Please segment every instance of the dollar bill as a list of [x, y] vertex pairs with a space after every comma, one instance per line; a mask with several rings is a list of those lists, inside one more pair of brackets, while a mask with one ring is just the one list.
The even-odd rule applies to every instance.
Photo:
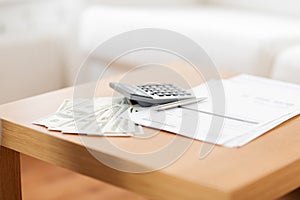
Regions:
[[141, 126], [135, 124], [127, 118], [122, 117], [123, 113], [129, 112], [129, 110], [132, 110], [132, 106], [128, 100], [124, 98], [96, 98], [92, 99], [84, 99], [66, 100], [61, 104], [56, 112], [44, 118], [40, 119], [34, 121], [33, 124], [39, 125], [47, 127], [51, 131], [59, 131], [63, 133], [81, 134], [88, 135], [119, 136], [131, 136], [137, 134], [143, 134], [143, 130]]

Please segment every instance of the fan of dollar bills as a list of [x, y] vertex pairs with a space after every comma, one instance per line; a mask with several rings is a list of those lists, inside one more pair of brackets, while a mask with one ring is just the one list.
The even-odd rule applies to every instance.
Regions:
[[113, 98], [105, 97], [101, 98], [85, 99], [81, 99], [65, 100], [56, 112], [44, 118], [33, 121], [33, 124], [44, 126], [48, 128], [48, 130], [55, 131], [59, 131], [63, 133], [91, 135], [114, 136], [130, 136], [144, 134], [142, 127], [136, 124], [127, 117], [130, 113], [136, 111], [126, 98]]

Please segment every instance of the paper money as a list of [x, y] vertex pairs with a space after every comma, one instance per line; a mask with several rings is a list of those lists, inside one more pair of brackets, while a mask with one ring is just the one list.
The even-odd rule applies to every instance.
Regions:
[[132, 110], [132, 106], [129, 101], [124, 98], [110, 98], [106, 97], [104, 98], [84, 99], [66, 100], [62, 103], [56, 112], [44, 118], [40, 119], [34, 121], [33, 124], [39, 125], [47, 127], [51, 131], [59, 131], [63, 133], [81, 134], [88, 135], [117, 136], [130, 136], [143, 134], [143, 130], [141, 126], [136, 124], [132, 121], [127, 118], [122, 117], [122, 114], [128, 112]]

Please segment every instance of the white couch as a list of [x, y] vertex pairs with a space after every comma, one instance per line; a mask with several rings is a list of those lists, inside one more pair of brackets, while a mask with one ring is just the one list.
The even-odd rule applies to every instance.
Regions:
[[78, 6], [74, 0], [30, 1], [5, 1], [0, 1], [0, 104], [61, 88], [67, 85], [66, 80], [66, 71], [65, 46], [65, 33], [70, 30], [68, 26], [73, 19]]
[[272, 75], [273, 78], [281, 80], [288, 81], [300, 84], [300, 45], [296, 45], [288, 48], [281, 52], [276, 58], [274, 62], [274, 66], [273, 70]]
[[[280, 1], [265, 1], [263, 3], [257, 0], [253, 1], [239, 0], [209, 0], [200, 2], [189, 1], [185, 6], [162, 7], [139, 5], [135, 5], [119, 7], [112, 5], [97, 5], [89, 7], [82, 13], [79, 31], [79, 47], [86, 54], [92, 51], [95, 47], [113, 36], [123, 32], [140, 28], [147, 28], [151, 27], [168, 29], [178, 32], [187, 36], [195, 41], [204, 48], [216, 64], [217, 68], [238, 72], [248, 73], [281, 79], [289, 81], [295, 81], [295, 77], [280, 76], [278, 64], [274, 73], [274, 65], [283, 51], [293, 45], [300, 43], [300, 17], [294, 16], [298, 14], [294, 7], [289, 4], [286, 9], [282, 9], [287, 13], [279, 13]], [[129, 60], [136, 64], [143, 63], [143, 58], [136, 58]], [[295, 7], [300, 4], [295, 0], [293, 1], [289, 0], [289, 3], [294, 3]], [[286, 3], [281, 0], [281, 4]], [[272, 6], [274, 2], [276, 6]]]
[[[85, 56], [100, 43], [117, 34], [133, 29], [147, 27], [153, 27], [169, 29], [184, 34], [199, 43], [208, 53], [218, 67], [223, 69], [260, 75], [288, 81], [299, 82], [298, 74], [300, 70], [299, 51], [297, 46], [300, 42], [300, 15], [298, 11], [300, 2], [296, 0], [250, 0], [127, 0], [121, 2], [117, 0], [88, 0], [93, 4], [86, 4], [81, 15], [77, 16], [80, 3], [73, 8], [75, 2], [70, 0], [66, 7], [73, 12], [72, 16], [73, 26], [66, 29], [65, 35], [51, 31], [47, 33], [47, 28], [40, 35], [13, 38], [1, 36], [3, 28], [0, 20], [0, 104], [6, 102], [60, 88], [74, 83], [77, 71]], [[68, 24], [56, 26], [55, 23], [46, 19], [46, 28], [50, 25], [55, 30], [59, 27], [66, 28]], [[63, 12], [55, 7], [48, 8], [57, 16]], [[143, 62], [142, 58], [138, 59], [134, 58], [130, 61]], [[8, 16], [7, 24], [11, 22], [12, 16]], [[5, 13], [1, 11], [2, 21]], [[97, 58], [95, 68], [99, 67]], [[23, 16], [21, 11], [17, 10], [21, 17]], [[23, 11], [28, 14], [28, 9]], [[39, 7], [35, 8], [40, 12]], [[78, 21], [74, 23], [78, 16]]]
[[63, 54], [61, 36], [56, 34], [44, 34], [42, 35], [34, 35], [15, 38], [16, 37], [1, 37], [0, 42], [0, 104], [15, 100], [22, 98], [28, 97], [56, 89], [58, 89], [65, 85], [64, 80], [63, 65], [64, 61]]

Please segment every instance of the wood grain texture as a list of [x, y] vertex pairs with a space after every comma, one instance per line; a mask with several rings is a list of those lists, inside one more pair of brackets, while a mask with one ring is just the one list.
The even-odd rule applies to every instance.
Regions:
[[[172, 175], [165, 174], [159, 171], [145, 174], [136, 174], [121, 172], [106, 166], [97, 160], [87, 151], [85, 146], [73, 143], [74, 141], [68, 141], [62, 140], [47, 134], [43, 134], [32, 130], [25, 129], [23, 127], [3, 120], [3, 145], [44, 161], [69, 169], [74, 171], [124, 188], [146, 196], [153, 199], [180, 199], [184, 198], [189, 199], [197, 199], [201, 198], [210, 199], [223, 199], [224, 195], [221, 191], [215, 190], [203, 185], [199, 187], [198, 185]], [[135, 167], [133, 163], [124, 159], [104, 154], [102, 156], [108, 156], [116, 162]], [[26, 137], [20, 138], [20, 134]], [[175, 186], [177, 189], [173, 190]]]
[[21, 186], [20, 167], [20, 153], [2, 146], [0, 146], [0, 199], [3, 200], [20, 200], [22, 199], [21, 194]]
[[[2, 145], [14, 150], [39, 159], [112, 184], [135, 192], [156, 200], [171, 200], [216, 199], [274, 199], [286, 194], [300, 186], [300, 117], [295, 117], [241, 148], [227, 148], [216, 146], [206, 157], [199, 159], [199, 153], [205, 143], [198, 141], [194, 141], [184, 154], [173, 163], [155, 172], [140, 174], [135, 174], [118, 171], [107, 166], [95, 159], [87, 149], [91, 150], [107, 160], [121, 167], [135, 168], [142, 167], [150, 169], [156, 165], [151, 160], [135, 159], [120, 152], [109, 149], [104, 145], [107, 139], [113, 144], [127, 151], [140, 152], [150, 152], [170, 143], [175, 137], [182, 142], [190, 141], [190, 139], [165, 132], [156, 132], [151, 129], [144, 129], [150, 133], [154, 131], [155, 135], [147, 140], [139, 140], [132, 138], [80, 137], [76, 135], [67, 135], [56, 132], [49, 132], [44, 128], [30, 124], [35, 120], [54, 112], [65, 98], [72, 98], [74, 88], [68, 88], [0, 106], [0, 114], [3, 121], [3, 132]], [[96, 94], [103, 95], [113, 94], [109, 89], [105, 89]], [[101, 85], [107, 86], [107, 82], [102, 82]]]
[[66, 200], [70, 199], [75, 200], [120, 200], [118, 199], [127, 200], [145, 200], [147, 199], [134, 193], [124, 190], [94, 179], [73, 172], [38, 160], [28, 156], [21, 155], [22, 188], [23, 200], [60, 200], [64, 199]]
[[[124, 190], [94, 179], [73, 172], [57, 166], [52, 165], [25, 155], [21, 155], [21, 160], [22, 190], [23, 200], [40, 200], [42, 196], [44, 200], [59, 200], [63, 199], [82, 200], [120, 200], [118, 199], [127, 200], [147, 200], [147, 199], [131, 192]], [[298, 189], [285, 196], [284, 196], [277, 200], [300, 200], [300, 189]]]

